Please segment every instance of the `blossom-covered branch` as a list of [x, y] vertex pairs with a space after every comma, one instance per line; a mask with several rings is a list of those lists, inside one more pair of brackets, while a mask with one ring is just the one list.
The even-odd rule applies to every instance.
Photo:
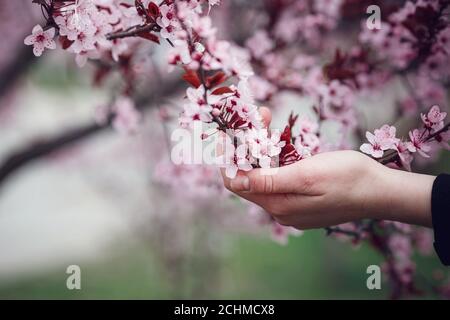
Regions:
[[[450, 123], [444, 124], [447, 113], [441, 112], [439, 106], [433, 106], [426, 115], [421, 114], [421, 118], [423, 123], [423, 127], [409, 131], [409, 141], [403, 141], [396, 137], [396, 128], [385, 124], [382, 128], [375, 130], [374, 134], [367, 132], [366, 136], [369, 142], [362, 145], [360, 148], [363, 152], [371, 155], [375, 158], [380, 159], [381, 164], [388, 164], [394, 162], [400, 167], [411, 170], [411, 163], [413, 159], [413, 154], [418, 153], [423, 157], [428, 158], [433, 145], [435, 148], [439, 146], [446, 149], [450, 149], [449, 143], [450, 139]], [[387, 150], [395, 151], [385, 155], [384, 154]]]

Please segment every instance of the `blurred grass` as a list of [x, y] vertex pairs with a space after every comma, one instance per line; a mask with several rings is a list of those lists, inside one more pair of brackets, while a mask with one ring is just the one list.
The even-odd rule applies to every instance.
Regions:
[[[177, 288], [177, 283], [170, 283], [163, 267], [143, 244], [135, 245], [117, 250], [112, 254], [93, 262], [80, 264], [82, 272], [82, 290], [67, 290], [65, 285], [66, 281], [65, 266], [48, 272], [48, 273], [0, 286], [0, 299], [49, 299], [53, 298], [64, 299], [163, 299], [174, 298], [227, 299], [380, 299], [388, 298], [389, 288], [383, 283], [382, 290], [367, 290], [366, 285], [366, 269], [368, 265], [381, 263], [380, 257], [364, 246], [358, 249], [325, 237], [322, 231], [310, 231], [300, 238], [292, 238], [288, 246], [281, 246], [269, 240], [243, 236], [236, 239], [228, 238], [233, 244], [227, 255], [216, 265], [219, 278], [205, 294], [191, 294], [187, 292], [172, 292], [171, 287]], [[418, 268], [424, 274], [430, 275], [432, 270], [440, 265], [436, 258], [424, 260]], [[184, 275], [191, 280], [198, 276], [194, 269]], [[203, 283], [207, 288], [210, 283]]]

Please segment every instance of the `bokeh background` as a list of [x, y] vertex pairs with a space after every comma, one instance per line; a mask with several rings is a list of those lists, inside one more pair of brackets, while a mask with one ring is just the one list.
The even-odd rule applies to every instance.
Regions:
[[[37, 147], [54, 138], [94, 126], [92, 132], [43, 156], [37, 156], [0, 180], [0, 299], [32, 299], [60, 298], [65, 299], [164, 299], [173, 298], [296, 299], [358, 298], [383, 299], [389, 296], [389, 286], [383, 282], [382, 290], [369, 291], [366, 286], [367, 265], [382, 263], [382, 258], [364, 245], [356, 247], [326, 237], [323, 230], [306, 231], [301, 237], [290, 237], [288, 245], [281, 245], [271, 240], [267, 233], [238, 226], [247, 216], [246, 210], [236, 201], [225, 203], [217, 201], [212, 205], [194, 204], [194, 200], [176, 200], [177, 196], [152, 181], [153, 170], [157, 160], [167, 149], [160, 136], [164, 129], [157, 120], [159, 101], [145, 112], [146, 130], [134, 136], [122, 136], [109, 128], [96, 128], [93, 117], [96, 107], [107, 102], [111, 88], [93, 88], [89, 68], [79, 69], [74, 65], [73, 59], [57, 51], [47, 53], [39, 60], [32, 57], [30, 48], [23, 45], [23, 38], [39, 20], [40, 15], [28, 0], [0, 1], [0, 24], [5, 33], [0, 44], [0, 164], [4, 167], [13, 156]], [[429, 258], [417, 258], [417, 268], [421, 285], [426, 288], [439, 278], [444, 271], [435, 255]], [[66, 267], [73, 264], [80, 265], [82, 273], [82, 289], [70, 291], [66, 287]], [[423, 172], [435, 174], [450, 171], [450, 153], [444, 153], [433, 165], [419, 168]], [[367, 117], [375, 127], [390, 116], [388, 110], [380, 113], [378, 108], [377, 114]], [[381, 93], [379, 98], [366, 104], [382, 103], [387, 93]], [[182, 94], [175, 85], [170, 95], [180, 98]], [[299, 110], [304, 102], [286, 100]], [[213, 215], [232, 216], [232, 221], [218, 219]]]

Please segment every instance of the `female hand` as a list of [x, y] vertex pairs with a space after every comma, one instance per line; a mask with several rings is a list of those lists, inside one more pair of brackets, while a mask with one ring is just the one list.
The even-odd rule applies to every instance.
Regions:
[[[367, 156], [355, 151], [337, 151], [319, 154], [284, 167], [265, 170], [257, 169], [247, 172], [239, 172], [235, 179], [228, 179], [222, 171], [224, 183], [227, 188], [238, 195], [261, 206], [281, 224], [303, 229], [325, 227], [366, 218], [393, 220], [407, 223], [431, 226], [431, 189], [435, 177], [431, 176], [411, 173], [387, 168]], [[270, 123], [270, 112], [265, 107], [261, 112], [267, 125]]]

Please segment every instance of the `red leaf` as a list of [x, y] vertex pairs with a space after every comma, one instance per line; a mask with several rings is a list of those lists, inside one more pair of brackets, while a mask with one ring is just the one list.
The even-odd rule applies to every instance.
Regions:
[[[280, 141], [284, 141], [285, 145], [282, 149], [279, 155], [280, 162], [280, 166], [283, 166], [291, 164], [302, 159], [302, 158], [298, 153], [296, 150], [295, 146], [292, 144], [291, 129], [290, 125], [287, 125], [284, 130], [280, 137]], [[292, 120], [297, 117], [290, 117], [290, 121]], [[295, 122], [296, 118], [294, 121]]]
[[280, 141], [285, 141], [287, 146], [288, 145], [291, 144], [291, 130], [289, 125], [287, 125], [284, 130], [280, 137]]
[[225, 73], [220, 71], [221, 72], [218, 72], [212, 76], [208, 77], [207, 80], [208, 87], [212, 88], [219, 85], [225, 81], [226, 81], [227, 77], [226, 77]]
[[103, 81], [110, 72], [112, 70], [108, 67], [100, 67], [95, 71], [94, 78], [94, 85], [96, 86], [100, 86], [103, 82]]
[[289, 122], [289, 127], [292, 128], [295, 124], [298, 118], [298, 114], [294, 116], [293, 112], [291, 112], [290, 116], [289, 114], [288, 124]]
[[186, 69], [186, 73], [182, 76], [183, 80], [184, 80], [189, 83], [196, 88], [200, 87], [201, 83], [201, 81], [197, 73], [198, 72], [196, 72], [192, 70]]
[[137, 34], [137, 36], [154, 42], [160, 44], [160, 42], [159, 37], [154, 34], [153, 34], [149, 32], [141, 32]]
[[146, 13], [145, 8], [141, 0], [135, 0], [135, 6], [137, 11], [140, 17], [141, 16], [146, 16]]
[[302, 158], [298, 153], [295, 148], [292, 144], [290, 144], [283, 147], [281, 152], [279, 156], [280, 160], [280, 166], [284, 166], [292, 164], [302, 159]]
[[159, 6], [155, 3], [153, 1], [149, 3], [148, 8], [148, 12], [151, 16], [155, 17], [155, 18], [159, 16], [160, 14]]
[[219, 95], [227, 93], [231, 93], [235, 92], [230, 88], [225, 86], [224, 87], [220, 87], [216, 89], [211, 93], [214, 95]]
[[122, 2], [118, 5], [125, 7], [123, 8], [128, 8], [126, 9], [133, 7], [131, 4], [127, 4], [127, 3]]
[[70, 47], [73, 43], [74, 42], [70, 40], [65, 36], [61, 36], [60, 38], [60, 42], [62, 46], [63, 49], [65, 50]]

